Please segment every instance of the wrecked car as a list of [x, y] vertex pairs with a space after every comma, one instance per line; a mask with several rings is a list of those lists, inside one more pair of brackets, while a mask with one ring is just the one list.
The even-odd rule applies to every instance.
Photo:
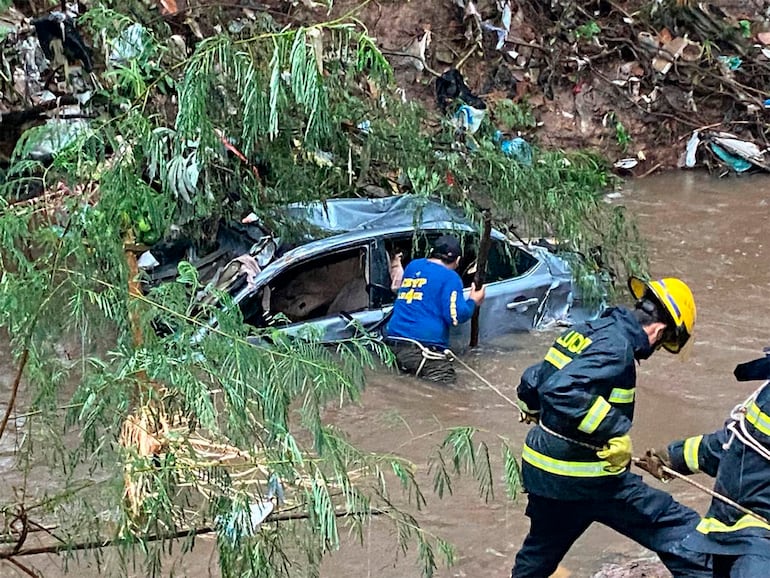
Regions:
[[[478, 228], [459, 212], [434, 201], [409, 195], [378, 199], [339, 199], [287, 207], [287, 217], [295, 222], [303, 222], [312, 232], [304, 241], [287, 250], [277, 238], [251, 236], [245, 244], [253, 243], [247, 254], [238, 256], [222, 266], [211, 282], [220, 289], [228, 291], [240, 309], [245, 323], [257, 328], [278, 327], [286, 334], [296, 337], [311, 334], [327, 343], [351, 338], [362, 331], [379, 336], [391, 312], [396, 295], [391, 276], [391, 259], [400, 252], [404, 268], [413, 258], [426, 255], [433, 241], [442, 234], [450, 233], [460, 238], [464, 253], [458, 270], [468, 291], [474, 276], [476, 255], [480, 241]], [[493, 230], [486, 271], [486, 300], [480, 309], [479, 336], [482, 340], [513, 332], [549, 327], [555, 324], [567, 325], [596, 315], [602, 305], [582, 302], [568, 262], [547, 247], [508, 239], [501, 231]], [[469, 342], [470, 324], [464, 324], [452, 329], [451, 346], [459, 350]]]

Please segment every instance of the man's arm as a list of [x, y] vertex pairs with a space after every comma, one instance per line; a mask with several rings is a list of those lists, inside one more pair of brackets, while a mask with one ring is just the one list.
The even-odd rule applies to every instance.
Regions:
[[540, 404], [538, 392], [539, 376], [540, 369], [543, 362], [539, 362], [527, 368], [523, 373], [516, 391], [518, 398], [533, 410], [539, 410]]
[[714, 477], [716, 473], [724, 451], [724, 446], [730, 435], [726, 428], [709, 434], [700, 435], [673, 442], [668, 447], [669, 467], [682, 474], [689, 474], [702, 472]]
[[629, 363], [634, 363], [632, 352], [614, 348], [602, 348], [600, 343], [593, 343], [586, 350], [540, 385], [541, 401], [543, 415], [549, 415], [547, 421], [562, 424], [566, 430], [574, 430], [596, 437], [598, 445], [602, 445], [608, 440], [625, 434], [631, 429], [631, 421], [611, 405], [606, 398], [591, 391], [595, 382], [611, 383], [627, 369]]
[[469, 320], [472, 316], [477, 304], [474, 300], [470, 298], [466, 300], [464, 297], [462, 283], [460, 277], [454, 273], [451, 280], [447, 284], [442, 299], [442, 308], [444, 317], [451, 326], [456, 326]]

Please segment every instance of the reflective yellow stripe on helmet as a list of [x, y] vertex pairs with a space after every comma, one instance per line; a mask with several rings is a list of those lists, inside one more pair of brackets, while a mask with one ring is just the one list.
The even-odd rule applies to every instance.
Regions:
[[612, 407], [603, 397], [599, 396], [588, 411], [587, 415], [582, 420], [578, 427], [579, 430], [585, 433], [591, 434], [597, 429]]
[[746, 420], [762, 433], [770, 437], [770, 416], [761, 411], [756, 402], [752, 401], [747, 409]]
[[617, 403], [624, 404], [633, 402], [635, 397], [635, 388], [629, 389], [614, 388], [611, 392], [608, 401], [611, 403]]
[[699, 466], [698, 452], [703, 436], [701, 435], [686, 439], [683, 446], [683, 450], [685, 462], [689, 470], [693, 473], [697, 473], [700, 471]]
[[573, 358], [571, 358], [554, 347], [551, 347], [548, 351], [544, 359], [548, 362], [555, 366], [557, 369], [561, 369], [571, 362]]
[[770, 525], [748, 514], [742, 517], [732, 525], [728, 525], [715, 518], [703, 518], [695, 529], [703, 534], [734, 532], [749, 528], [761, 528], [770, 530]]
[[585, 478], [618, 475], [624, 472], [626, 468], [622, 468], [618, 471], [609, 471], [606, 469], [611, 467], [608, 461], [584, 462], [568, 461], [560, 460], [547, 456], [534, 450], [526, 444], [524, 444], [522, 455], [522, 460], [535, 467], [546, 472], [562, 476]]

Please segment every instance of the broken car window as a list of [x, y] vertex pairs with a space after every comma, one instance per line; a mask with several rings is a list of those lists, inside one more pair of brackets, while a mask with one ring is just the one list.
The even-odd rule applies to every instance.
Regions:
[[269, 286], [241, 301], [240, 306], [246, 322], [252, 325], [264, 325], [277, 316], [285, 323], [301, 322], [339, 313], [360, 311], [369, 307], [369, 296], [367, 290], [368, 251], [366, 247], [356, 247], [300, 262], [286, 269], [269, 282]]

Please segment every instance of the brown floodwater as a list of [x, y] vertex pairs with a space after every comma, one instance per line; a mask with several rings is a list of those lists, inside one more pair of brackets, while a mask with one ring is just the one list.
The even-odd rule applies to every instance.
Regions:
[[[738, 384], [731, 375], [735, 364], [757, 357], [770, 341], [770, 270], [765, 264], [768, 257], [763, 234], [770, 207], [770, 180], [766, 176], [720, 179], [703, 174], [676, 172], [627, 183], [613, 203], [625, 205], [637, 218], [641, 232], [647, 238], [653, 276], [679, 276], [693, 288], [698, 310], [695, 345], [685, 361], [661, 351], [641, 364], [637, 388], [637, 414], [631, 434], [638, 454], [646, 447], [661, 446], [674, 439], [718, 429], [730, 408], [750, 392], [751, 384]], [[513, 407], [469, 373], [461, 370], [456, 387], [444, 388], [388, 373], [372, 374], [360, 405], [329, 411], [330, 419], [344, 428], [355, 443], [368, 450], [397, 453], [413, 461], [429, 504], [415, 515], [426, 530], [452, 542], [456, 549], [456, 564], [437, 573], [443, 577], [509, 577], [510, 567], [529, 526], [524, 514], [525, 496], [512, 503], [503, 490], [499, 435], [518, 450], [529, 427], [518, 423]], [[428, 470], [429, 456], [450, 426], [478, 426], [492, 451], [496, 488], [494, 499], [484, 503], [472, 479], [457, 479], [452, 493], [441, 500], [431, 492], [432, 482]], [[412, 552], [400, 556], [392, 525], [377, 517], [365, 528], [366, 543], [362, 546], [347, 537], [342, 548], [323, 563], [322, 578], [398, 578], [419, 576]], [[522, 370], [542, 357], [556, 333], [544, 332], [514, 336], [488, 343], [463, 359], [511, 398]], [[577, 543], [562, 562], [573, 578], [590, 577], [609, 564], [648, 557], [651, 553], [612, 531], [595, 524]], [[218, 575], [210, 538], [203, 538], [175, 574], [199, 578]], [[663, 486], [653, 480], [652, 484], [668, 489], [677, 499], [704, 513], [709, 499], [687, 484], [675, 481]], [[33, 560], [46, 576], [59, 576], [55, 557]], [[75, 573], [83, 577], [100, 575], [85, 562]], [[7, 467], [8, 448], [0, 448], [0, 466]], [[0, 566], [0, 576], [14, 576], [11, 566]], [[711, 485], [704, 476], [699, 481]]]

